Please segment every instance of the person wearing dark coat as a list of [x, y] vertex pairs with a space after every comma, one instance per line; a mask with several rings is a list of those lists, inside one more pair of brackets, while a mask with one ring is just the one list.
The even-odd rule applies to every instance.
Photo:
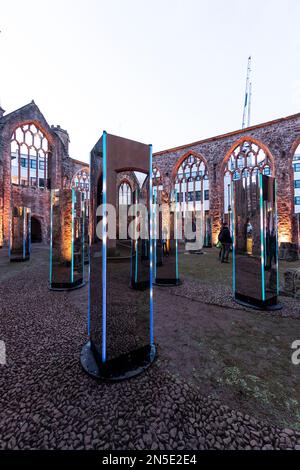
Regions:
[[218, 239], [222, 246], [221, 251], [221, 262], [224, 263], [224, 262], [228, 263], [230, 250], [232, 242], [232, 240], [230, 232], [227, 223], [224, 223], [222, 228], [219, 234]]

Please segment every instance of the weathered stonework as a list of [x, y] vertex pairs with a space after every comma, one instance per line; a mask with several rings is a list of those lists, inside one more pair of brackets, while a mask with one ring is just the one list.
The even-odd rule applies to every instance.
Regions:
[[[59, 126], [50, 126], [36, 105], [33, 101], [27, 105], [5, 116], [4, 110], [0, 107], [0, 245], [8, 243], [9, 218], [11, 203], [30, 206], [33, 217], [41, 222], [43, 240], [46, 244], [49, 240], [50, 212], [50, 188], [70, 187], [74, 177], [78, 171], [83, 170], [89, 171], [89, 165], [69, 157], [69, 137], [67, 132]], [[164, 193], [167, 199], [174, 184], [174, 179], [178, 168], [182, 162], [191, 152], [202, 157], [207, 164], [210, 189], [210, 216], [212, 220], [213, 242], [216, 242], [217, 236], [223, 215], [224, 166], [234, 148], [244, 139], [257, 143], [268, 155], [273, 165], [278, 187], [279, 241], [286, 242], [296, 242], [297, 225], [294, 215], [294, 194], [292, 160], [297, 147], [300, 143], [300, 113], [294, 115], [196, 142], [171, 149], [155, 153], [153, 157], [154, 164], [160, 172]], [[48, 140], [51, 153], [49, 160], [49, 187], [44, 189], [25, 186], [11, 185], [11, 150], [10, 145], [13, 131], [22, 124], [33, 123], [44, 133]], [[133, 175], [129, 174], [118, 174], [116, 191], [122, 180], [127, 180], [134, 190], [136, 185]]]
[[[43, 243], [49, 243], [50, 211], [50, 188], [60, 189], [62, 186], [63, 179], [66, 177], [71, 180], [73, 175], [82, 168], [88, 169], [88, 165], [70, 158], [68, 149], [69, 139], [68, 133], [59, 126], [55, 127], [49, 125], [41, 112], [33, 101], [31, 103], [11, 113], [4, 115], [4, 110], [0, 109], [0, 246], [7, 245], [9, 237], [9, 222], [11, 207], [13, 205], [24, 205], [30, 207], [32, 216], [36, 218], [41, 224], [42, 236]], [[37, 128], [41, 130], [48, 140], [50, 153], [48, 171], [49, 185], [45, 188], [17, 185], [11, 183], [11, 140], [14, 130], [23, 124], [34, 124]]]
[[269, 156], [274, 166], [277, 183], [279, 226], [279, 241], [289, 242], [296, 239], [296, 225], [294, 215], [294, 194], [292, 160], [297, 147], [300, 143], [300, 113], [290, 116], [247, 128], [178, 147], [155, 153], [152, 160], [162, 175], [164, 190], [168, 192], [174, 181], [177, 170], [183, 160], [192, 152], [201, 156], [207, 162], [210, 188], [210, 213], [212, 220], [213, 242], [216, 243], [223, 212], [224, 170], [224, 165], [230, 155], [241, 139], [245, 138], [258, 144]]

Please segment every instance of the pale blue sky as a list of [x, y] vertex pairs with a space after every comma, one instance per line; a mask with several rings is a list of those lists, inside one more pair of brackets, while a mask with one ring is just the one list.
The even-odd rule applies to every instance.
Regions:
[[50, 124], [59, 124], [70, 132], [70, 155], [75, 158], [88, 160], [89, 152], [103, 130], [147, 143], [152, 143], [156, 151], [241, 128], [247, 60], [249, 54], [253, 55], [253, 87], [252, 124], [300, 112], [300, 0], [121, 0], [0, 0], [0, 89], [1, 105], [9, 112], [34, 99]]

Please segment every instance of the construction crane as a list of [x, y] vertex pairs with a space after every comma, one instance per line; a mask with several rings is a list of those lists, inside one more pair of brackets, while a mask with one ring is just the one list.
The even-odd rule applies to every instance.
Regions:
[[251, 111], [252, 87], [252, 84], [250, 80], [251, 70], [251, 56], [249, 56], [248, 60], [247, 69], [246, 86], [245, 93], [245, 97], [243, 113], [242, 129], [244, 129], [246, 124], [246, 117], [247, 119], [247, 127], [251, 126], [250, 125]]

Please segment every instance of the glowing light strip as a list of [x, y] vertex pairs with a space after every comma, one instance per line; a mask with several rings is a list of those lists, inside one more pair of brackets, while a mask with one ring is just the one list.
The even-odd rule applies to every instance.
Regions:
[[74, 281], [74, 231], [75, 233], [74, 228], [75, 208], [75, 200], [76, 196], [75, 193], [75, 189], [72, 189], [72, 209], [71, 216], [72, 216], [71, 223], [71, 283], [75, 282]]
[[232, 272], [232, 283], [233, 295], [235, 298], [236, 286], [236, 253], [235, 232], [235, 211], [234, 190], [234, 181], [231, 181], [231, 209], [232, 207], [231, 213], [231, 217], [232, 235], [233, 249], [232, 254], [233, 262], [232, 267], [233, 265]]
[[[91, 285], [90, 281], [91, 277], [90, 275], [91, 271], [91, 241], [92, 237], [88, 237], [89, 247], [88, 255], [89, 259], [88, 270], [88, 308], [87, 323], [87, 327], [88, 335], [90, 338], [91, 328]], [[89, 217], [91, 217], [92, 211], [92, 204], [91, 200], [92, 196], [91, 186], [92, 174], [92, 151], [90, 154], [90, 167], [91, 171], [89, 181], [89, 198], [90, 196], [89, 203]]]
[[261, 249], [261, 278], [262, 296], [262, 300], [264, 301], [266, 300], [265, 293], [265, 273], [264, 269], [265, 265], [264, 254], [264, 229], [263, 224], [264, 226], [263, 207], [263, 178], [261, 172], [259, 176], [260, 188], [260, 227]]
[[[135, 283], [139, 282], [138, 281], [138, 258], [139, 240], [137, 240], [139, 239], [135, 240]], [[135, 220], [136, 221], [136, 217]], [[136, 224], [136, 222], [134, 223]]]
[[11, 256], [12, 235], [12, 225], [13, 211], [11, 206], [10, 210], [10, 214], [9, 227], [9, 241], [8, 250], [9, 260]]
[[275, 208], [275, 218], [274, 216], [275, 224], [276, 246], [276, 268], [277, 288], [277, 295], [279, 295], [280, 286], [279, 271], [279, 263], [278, 258], [279, 254], [278, 249], [278, 222], [277, 203], [277, 181], [274, 177], [275, 193], [275, 202], [274, 200]]
[[152, 162], [153, 158], [152, 153], [152, 145], [149, 145], [149, 192], [150, 202], [149, 200], [150, 208], [150, 235], [149, 233], [150, 243], [150, 344], [152, 345], [154, 342], [154, 328], [153, 307], [153, 239], [152, 226], [153, 218], [152, 220], [153, 206], [153, 195], [152, 172]]
[[81, 232], [82, 238], [82, 273], [83, 283], [85, 280], [84, 259], [85, 257], [85, 246], [84, 248], [85, 242], [85, 215], [86, 213], [85, 208], [85, 204], [84, 193], [80, 193], [81, 203], [81, 210], [82, 222], [81, 226], [82, 234]]
[[[157, 225], [156, 221], [157, 211], [157, 188], [155, 188], [155, 191], [153, 188], [154, 202], [154, 210], [153, 214], [154, 220], [154, 244], [154, 279], [156, 279], [157, 275], [157, 236], [156, 238], [157, 230]], [[152, 218], [152, 213], [151, 216]]]
[[49, 274], [49, 278], [50, 286], [52, 283], [52, 268], [53, 252], [52, 254], [53, 248], [53, 204], [54, 194], [54, 190], [51, 190], [51, 194], [50, 195], [51, 199], [50, 210], [50, 261]]
[[179, 269], [178, 250], [178, 245], [177, 226], [177, 192], [175, 189], [174, 191], [175, 204], [174, 207], [175, 207], [174, 214], [174, 222], [175, 228], [174, 226], [175, 238], [175, 256], [176, 274], [176, 280], [180, 279], [179, 278]]
[[23, 259], [27, 258], [26, 257], [26, 245], [25, 238], [26, 222], [26, 214], [25, 207], [22, 208], [23, 222]]
[[106, 317], [107, 313], [107, 251], [107, 233], [106, 228], [107, 218], [106, 214], [107, 206], [107, 145], [107, 135], [106, 131], [103, 131], [102, 141], [103, 159], [103, 172], [102, 181], [103, 179], [102, 194], [103, 217], [102, 224], [102, 362], [106, 362], [106, 327], [107, 321]]
[[31, 211], [32, 210], [28, 209], [29, 218], [28, 219], [28, 235], [29, 233], [28, 242], [28, 250], [30, 255], [31, 253]]

